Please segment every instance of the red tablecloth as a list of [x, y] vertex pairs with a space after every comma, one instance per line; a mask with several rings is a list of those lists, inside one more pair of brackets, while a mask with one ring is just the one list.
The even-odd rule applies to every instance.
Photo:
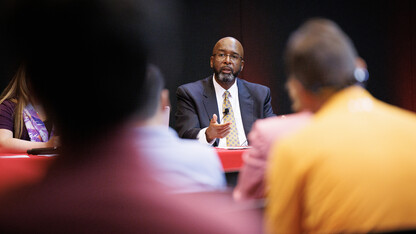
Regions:
[[[25, 158], [0, 158], [0, 195], [15, 188], [26, 185], [38, 182], [45, 176], [47, 169], [53, 161], [55, 157], [38, 156], [34, 156], [30, 156]], [[216, 148], [216, 149], [225, 172], [237, 172], [243, 164], [242, 155], [247, 149], [242, 149], [232, 150]], [[5, 154], [0, 154], [0, 156], [5, 156]], [[6, 154], [8, 155], [14, 155], [12, 154]]]
[[[52, 162], [54, 160], [53, 157], [38, 156], [31, 156], [27, 158], [0, 158], [0, 195], [8, 191], [21, 186], [26, 185], [40, 181], [45, 175], [48, 167]], [[0, 154], [0, 156], [5, 156], [5, 154]], [[8, 156], [14, 154], [7, 154]]]
[[216, 150], [218, 154], [222, 164], [225, 172], [234, 172], [239, 171], [243, 164], [242, 156], [244, 152], [248, 150], [249, 149], [228, 149], [216, 148]]

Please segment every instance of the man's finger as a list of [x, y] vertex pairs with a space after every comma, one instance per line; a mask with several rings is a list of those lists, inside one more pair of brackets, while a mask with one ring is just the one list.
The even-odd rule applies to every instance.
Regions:
[[221, 135], [226, 134], [224, 133], [230, 132], [231, 129], [228, 127], [229, 128], [219, 129], [218, 128], [217, 133]]
[[225, 122], [227, 123], [219, 124], [218, 125], [218, 126], [225, 127], [226, 126], [230, 126], [231, 124], [231, 122]]
[[232, 127], [228, 125], [215, 125], [217, 126], [212, 126], [214, 127], [216, 131], [223, 131], [227, 129], [229, 129]]
[[217, 115], [215, 114], [213, 114], [213, 118], [211, 119], [211, 123], [217, 123]]
[[225, 132], [222, 132], [217, 135], [221, 136], [218, 138], [223, 138], [227, 136], [230, 132], [230, 130], [226, 130]]

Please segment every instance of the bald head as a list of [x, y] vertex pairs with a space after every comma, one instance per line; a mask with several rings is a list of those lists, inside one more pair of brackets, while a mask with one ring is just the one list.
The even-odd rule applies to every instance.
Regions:
[[214, 72], [216, 81], [225, 89], [229, 88], [235, 83], [235, 79], [242, 70], [244, 66], [244, 62], [243, 58], [244, 54], [243, 48], [240, 42], [234, 38], [230, 37], [226, 37], [219, 40], [215, 45], [213, 49], [212, 55], [210, 59], [210, 65]]
[[234, 52], [238, 54], [242, 57], [244, 57], [244, 52], [242, 44], [236, 39], [232, 37], [225, 37], [221, 39], [215, 44], [215, 45], [213, 49], [213, 54], [215, 54], [219, 51], [224, 50], [229, 50]]

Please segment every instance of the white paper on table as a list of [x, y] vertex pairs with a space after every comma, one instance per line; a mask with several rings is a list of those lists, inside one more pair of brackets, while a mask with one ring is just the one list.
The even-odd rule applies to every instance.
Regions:
[[27, 155], [7, 155], [3, 156], [0, 156], [0, 158], [29, 158], [29, 156]]

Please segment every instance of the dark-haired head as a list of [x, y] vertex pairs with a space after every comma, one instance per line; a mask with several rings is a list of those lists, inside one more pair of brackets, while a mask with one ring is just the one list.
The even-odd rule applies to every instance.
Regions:
[[145, 89], [143, 90], [141, 99], [144, 101], [138, 110], [137, 115], [139, 121], [145, 121], [155, 116], [156, 113], [160, 107], [161, 95], [163, 88], [164, 90], [165, 83], [164, 78], [159, 68], [153, 64], [149, 64], [147, 68], [146, 78], [144, 82]]
[[289, 39], [285, 56], [285, 60], [289, 77], [295, 78], [302, 83], [305, 88], [312, 92], [317, 93], [322, 89], [328, 88], [330, 89], [339, 90], [355, 83], [354, 72], [356, 65], [356, 60], [357, 54], [353, 44], [347, 35], [341, 30], [337, 24], [327, 19], [316, 18], [307, 21], [302, 25], [296, 31], [292, 33]]
[[52, 117], [62, 135], [62, 143], [81, 143], [98, 136], [121, 123], [133, 113], [141, 104], [140, 92], [142, 92], [146, 69], [147, 48], [143, 31], [144, 19], [137, 1], [123, 0], [114, 1], [100, 0], [70, 0], [64, 1], [46, 0], [34, 1], [26, 0], [11, 4], [7, 18], [9, 34], [8, 42], [13, 49], [27, 65], [27, 73], [33, 84], [34, 91]]

